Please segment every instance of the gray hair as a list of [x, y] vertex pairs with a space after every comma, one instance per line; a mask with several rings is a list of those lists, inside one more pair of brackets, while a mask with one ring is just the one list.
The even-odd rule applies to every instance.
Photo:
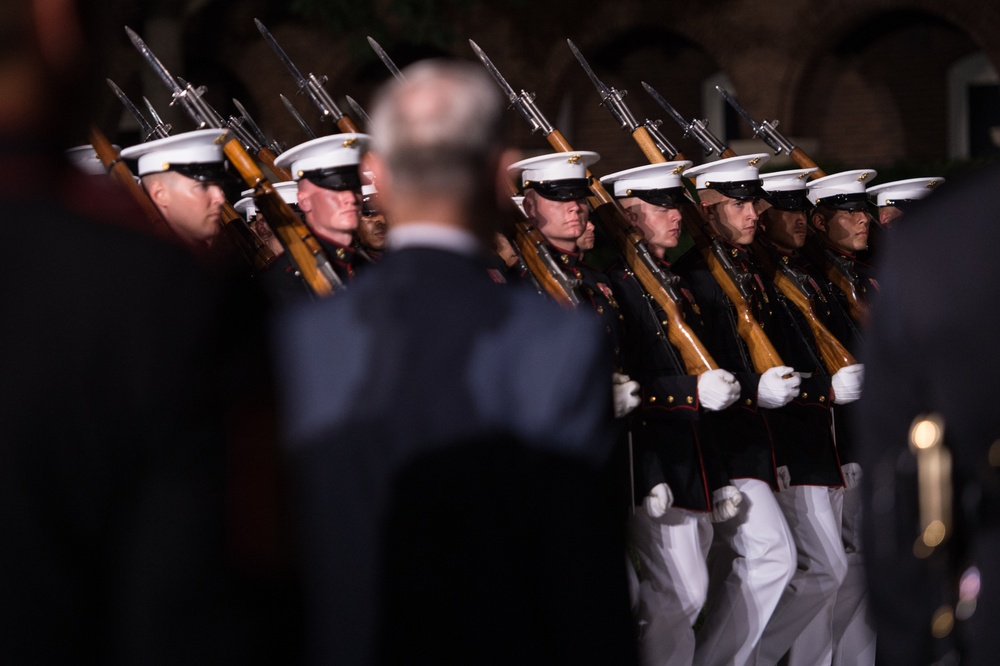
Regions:
[[447, 192], [457, 197], [473, 197], [486, 188], [494, 188], [496, 160], [502, 149], [502, 99], [495, 85], [481, 68], [467, 62], [444, 60], [425, 60], [404, 69], [405, 81], [393, 81], [378, 92], [372, 116], [372, 150], [382, 158], [392, 175], [394, 186], [407, 191]]

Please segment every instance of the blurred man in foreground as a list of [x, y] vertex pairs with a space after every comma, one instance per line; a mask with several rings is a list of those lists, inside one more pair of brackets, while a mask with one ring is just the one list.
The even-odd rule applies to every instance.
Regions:
[[308, 651], [310, 663], [457, 663], [582, 664], [634, 663], [635, 649], [622, 564], [623, 543], [608, 503], [606, 474], [612, 443], [609, 355], [591, 317], [565, 311], [527, 291], [495, 284], [487, 275], [484, 256], [496, 233], [482, 213], [494, 205], [502, 152], [500, 135], [502, 104], [491, 81], [477, 67], [431, 60], [413, 66], [380, 93], [373, 114], [374, 155], [369, 158], [391, 226], [386, 257], [339, 298], [288, 313], [278, 331], [288, 449], [298, 484], [309, 603]]

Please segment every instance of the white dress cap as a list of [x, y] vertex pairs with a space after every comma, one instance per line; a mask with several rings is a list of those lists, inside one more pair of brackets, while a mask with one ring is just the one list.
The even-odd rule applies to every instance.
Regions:
[[915, 201], [925, 198], [938, 186], [945, 181], [942, 177], [928, 177], [924, 178], [916, 178], [890, 182], [867, 189], [867, 195], [876, 195], [876, 204], [880, 207], [890, 205], [894, 205], [899, 202]]
[[[252, 217], [256, 215], [256, 209], [253, 198], [250, 196], [245, 196], [233, 204], [233, 208], [238, 212], [243, 214], [248, 220]], [[254, 190], [249, 190], [251, 194]]]
[[601, 178], [601, 183], [608, 187], [613, 185], [613, 193], [615, 197], [629, 197], [635, 191], [660, 190], [664, 189], [683, 188], [684, 184], [682, 173], [687, 169], [691, 167], [693, 163], [689, 161], [676, 161], [662, 163], [648, 164], [610, 174]]
[[695, 179], [696, 189], [716, 188], [719, 184], [736, 183], [746, 183], [752, 181], [760, 181], [759, 169], [771, 156], [766, 153], [759, 153], [722, 159], [689, 168], [682, 174], [686, 177]]
[[353, 166], [359, 164], [370, 143], [370, 135], [355, 133], [343, 133], [317, 138], [298, 145], [280, 154], [275, 161], [276, 166], [289, 169], [294, 180], [298, 180], [310, 172]]
[[226, 160], [221, 146], [216, 140], [226, 133], [222, 129], [206, 129], [183, 133], [151, 141], [127, 148], [120, 152], [123, 159], [138, 159], [137, 175], [141, 176], [175, 170], [178, 165], [220, 165]]
[[365, 199], [378, 194], [374, 179], [374, 173], [371, 171], [364, 171], [362, 174], [362, 197]]
[[809, 168], [790, 170], [760, 174], [761, 184], [762, 189], [768, 192], [780, 192], [803, 191], [807, 189], [810, 174], [818, 170], [818, 166]]
[[[68, 161], [75, 167], [87, 175], [107, 175], [108, 172], [101, 161], [92, 145], [87, 144], [69, 149], [65, 151]], [[120, 147], [116, 145], [114, 147], [116, 151], [120, 151]]]
[[[284, 181], [272, 184], [272, 186], [278, 193], [286, 204], [293, 205], [297, 205], [297, 199], [298, 183], [295, 181]], [[248, 189], [241, 192], [241, 197], [251, 197], [255, 194], [253, 189]], [[234, 208], [237, 206], [234, 203]]]
[[807, 197], [807, 185], [810, 175], [818, 170], [818, 166], [809, 168], [790, 170], [761, 174], [761, 186], [765, 193], [764, 199], [773, 208], [784, 211], [805, 211], [811, 208], [811, 204]]
[[600, 159], [599, 153], [591, 151], [574, 151], [548, 154], [522, 160], [509, 166], [507, 171], [512, 174], [520, 174], [520, 182], [523, 188], [536, 190], [538, 194], [546, 198], [563, 201], [585, 198], [590, 193], [588, 185], [589, 179], [587, 173], [588, 167]]
[[859, 169], [832, 174], [812, 181], [808, 183], [808, 199], [815, 205], [822, 205], [831, 206], [835, 204], [856, 201], [865, 200], [867, 184], [877, 176], [877, 172], [873, 169]]

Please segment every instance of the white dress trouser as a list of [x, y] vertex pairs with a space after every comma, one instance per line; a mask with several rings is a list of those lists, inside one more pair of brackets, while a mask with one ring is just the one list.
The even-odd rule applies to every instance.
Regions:
[[796, 554], [790, 531], [769, 484], [756, 479], [735, 479], [730, 482], [739, 489], [743, 498], [738, 514], [729, 520], [714, 525], [714, 533], [708, 559], [710, 580], [705, 622], [697, 634], [694, 663], [700, 666], [723, 665], [742, 666], [751, 662], [758, 641], [787, 584], [795, 570]]
[[776, 499], [783, 512], [793, 537], [797, 554], [796, 569], [765, 629], [759, 644], [757, 662], [758, 666], [772, 666], [788, 652], [788, 666], [818, 666], [831, 663], [833, 651], [833, 610], [838, 590], [845, 578], [848, 566], [841, 535], [841, 517], [830, 498], [842, 491], [821, 486], [792, 486], [776, 494]]
[[862, 507], [861, 486], [848, 490], [844, 490], [834, 496], [835, 506], [842, 504], [842, 535], [848, 563], [847, 575], [838, 590], [833, 617], [834, 652], [833, 657], [833, 666], [873, 666], [875, 661], [876, 634], [868, 603], [868, 591], [864, 568], [861, 534]]
[[639, 628], [639, 642], [641, 662], [644, 666], [690, 666], [694, 655], [695, 639], [692, 627], [705, 603], [708, 587], [708, 574], [706, 560], [712, 538], [711, 514], [670, 507], [661, 518], [651, 518], [643, 506], [638, 506], [629, 521], [629, 540], [640, 562], [639, 580], [633, 604]]

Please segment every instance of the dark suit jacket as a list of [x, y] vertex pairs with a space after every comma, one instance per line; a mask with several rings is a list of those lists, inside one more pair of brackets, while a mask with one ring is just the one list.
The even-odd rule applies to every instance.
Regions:
[[58, 163], [43, 163], [44, 178], [16, 161], [8, 171], [0, 159], [0, 223], [8, 250], [0, 267], [0, 535], [0, 663], [88, 664], [245, 663], [252, 657], [236, 616], [235, 571], [227, 565], [229, 479], [224, 429], [231, 351], [253, 375], [264, 369], [242, 344], [256, 338], [241, 316], [245, 303], [178, 247], [170, 247], [126, 226], [139, 218], [107, 180], [61, 172]]
[[314, 663], [632, 663], [635, 655], [624, 584], [622, 539], [609, 506], [605, 470], [611, 451], [610, 357], [591, 316], [565, 312], [529, 291], [493, 284], [481, 262], [441, 250], [412, 248], [391, 252], [341, 296], [288, 313], [277, 333], [289, 454], [296, 474], [308, 595], [310, 661]]
[[[882, 288], [874, 304], [862, 360], [866, 365], [865, 392], [859, 403], [862, 419], [861, 459], [867, 500], [864, 535], [872, 601], [879, 632], [878, 643], [880, 664], [925, 664], [958, 645], [962, 664], [996, 664], [1000, 641], [996, 626], [1000, 611], [1000, 495], [994, 449], [1000, 436], [1000, 416], [994, 391], [1000, 371], [1000, 346], [997, 341], [1000, 276], [996, 256], [1000, 235], [995, 195], [1000, 169], [992, 166], [961, 182], [955, 180], [908, 213], [886, 234], [878, 280]], [[945, 441], [951, 452], [955, 523], [949, 541], [924, 560], [913, 556], [913, 545], [920, 531], [916, 461], [908, 449], [908, 431], [915, 416], [935, 411], [945, 420]], [[955, 603], [960, 575], [973, 563], [980, 571], [973, 581], [980, 585], [974, 612], [941, 640], [930, 635], [931, 616], [945, 603]]]

